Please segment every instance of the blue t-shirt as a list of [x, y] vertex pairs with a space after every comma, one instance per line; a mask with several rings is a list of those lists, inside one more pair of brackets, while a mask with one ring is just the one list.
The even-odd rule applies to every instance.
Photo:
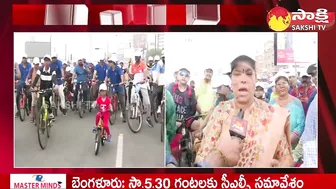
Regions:
[[[118, 84], [122, 82], [121, 78], [124, 74], [123, 70], [118, 66], [117, 65], [113, 71], [112, 68], [109, 68], [107, 72], [107, 76], [110, 80], [111, 84]], [[118, 86], [114, 87], [116, 92], [124, 92], [123, 87], [121, 86]]]
[[21, 75], [20, 81], [25, 82], [30, 70], [32, 67], [32, 66], [28, 61], [25, 68], [24, 69], [23, 63], [19, 64], [19, 68]]
[[[161, 62], [156, 63], [153, 67], [152, 66], [151, 72], [155, 71], [159, 73], [164, 73], [165, 72], [165, 68], [163, 63]], [[161, 64], [163, 65], [160, 65]]]
[[61, 85], [62, 83], [62, 79], [61, 81], [62, 76], [62, 72], [60, 71], [64, 68], [63, 67], [62, 61], [58, 60], [56, 60], [55, 64], [53, 61], [50, 65], [51, 69], [56, 70], [57, 81], [58, 85]]
[[88, 74], [86, 70], [85, 71], [84, 67], [78, 66], [76, 66], [74, 70], [74, 72], [77, 76], [77, 82], [83, 82], [88, 80]]
[[106, 71], [108, 70], [108, 66], [105, 62], [103, 66], [102, 66], [99, 64], [98, 63], [95, 67], [96, 72], [97, 71], [98, 80], [100, 81], [104, 81], [106, 77]]

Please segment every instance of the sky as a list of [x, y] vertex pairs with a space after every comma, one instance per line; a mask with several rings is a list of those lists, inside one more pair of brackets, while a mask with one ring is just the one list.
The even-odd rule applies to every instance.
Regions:
[[270, 40], [273, 40], [273, 33], [187, 33], [172, 33], [167, 36], [165, 48], [166, 58], [166, 78], [172, 81], [174, 72], [183, 67], [192, 72], [192, 79], [196, 81], [202, 79], [204, 69], [211, 68], [214, 70], [220, 70], [223, 72], [230, 72], [230, 62], [239, 55], [247, 55], [253, 58], [258, 54], [264, 51], [264, 43]]
[[[129, 41], [135, 33], [83, 33], [85, 32], [77, 33], [72, 32], [70, 33], [30, 33], [21, 33], [16, 32], [14, 35], [14, 61], [20, 62], [22, 57], [25, 52], [25, 42], [33, 40], [39, 42], [52, 42], [52, 53], [56, 53], [61, 60], [69, 59], [65, 55], [69, 56], [71, 54], [77, 59], [85, 57], [89, 60], [90, 59], [95, 59], [91, 61], [95, 61], [98, 59], [103, 58], [104, 54], [107, 50], [107, 48], [109, 52], [115, 52], [119, 46], [120, 42]], [[96, 48], [100, 48], [102, 50], [93, 50]]]
[[[166, 65], [166, 73], [167, 82], [170, 82], [174, 80], [174, 72], [183, 67], [188, 69], [191, 73], [191, 80], [197, 81], [203, 79], [203, 73], [206, 68], [212, 68], [214, 71], [214, 76], [217, 74], [221, 74], [230, 71], [230, 62], [239, 55], [247, 55], [254, 59], [255, 59], [257, 55], [263, 54], [265, 42], [273, 41], [274, 37], [273, 33], [221, 33], [171, 33], [167, 36], [165, 41]], [[313, 40], [317, 41], [317, 33], [293, 33], [293, 45], [295, 57], [296, 60], [302, 62], [309, 62], [308, 66], [313, 63], [317, 63], [317, 43], [312, 43]]]

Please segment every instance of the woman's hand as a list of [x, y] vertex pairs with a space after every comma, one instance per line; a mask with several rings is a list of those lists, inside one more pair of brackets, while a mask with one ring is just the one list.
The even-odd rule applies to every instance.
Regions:
[[300, 138], [296, 133], [292, 132], [291, 135], [291, 139], [290, 137], [291, 141], [291, 145], [295, 147], [298, 143]]
[[242, 146], [242, 141], [240, 138], [236, 137], [231, 137], [228, 132], [227, 135], [222, 134], [217, 142], [217, 149], [220, 150], [225, 158], [225, 165], [228, 165], [226, 166], [231, 167], [236, 166], [240, 157], [240, 154], [242, 150], [243, 144]]

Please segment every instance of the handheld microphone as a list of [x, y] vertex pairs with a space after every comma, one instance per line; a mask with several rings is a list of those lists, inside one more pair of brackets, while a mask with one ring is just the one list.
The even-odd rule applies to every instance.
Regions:
[[244, 111], [241, 109], [237, 116], [233, 117], [231, 124], [229, 129], [230, 135], [238, 138], [242, 140], [245, 139], [247, 131], [247, 121], [243, 120], [244, 115]]

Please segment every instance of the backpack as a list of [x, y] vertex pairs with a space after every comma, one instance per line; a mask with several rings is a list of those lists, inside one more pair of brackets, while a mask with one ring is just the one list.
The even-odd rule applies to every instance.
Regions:
[[[188, 97], [189, 101], [188, 106], [191, 107], [191, 103], [193, 98], [193, 91], [191, 87], [189, 86], [187, 87], [188, 93]], [[175, 83], [173, 87], [173, 93], [175, 93], [178, 88], [178, 83]], [[191, 109], [190, 107], [190, 111], [193, 111], [192, 107]]]

